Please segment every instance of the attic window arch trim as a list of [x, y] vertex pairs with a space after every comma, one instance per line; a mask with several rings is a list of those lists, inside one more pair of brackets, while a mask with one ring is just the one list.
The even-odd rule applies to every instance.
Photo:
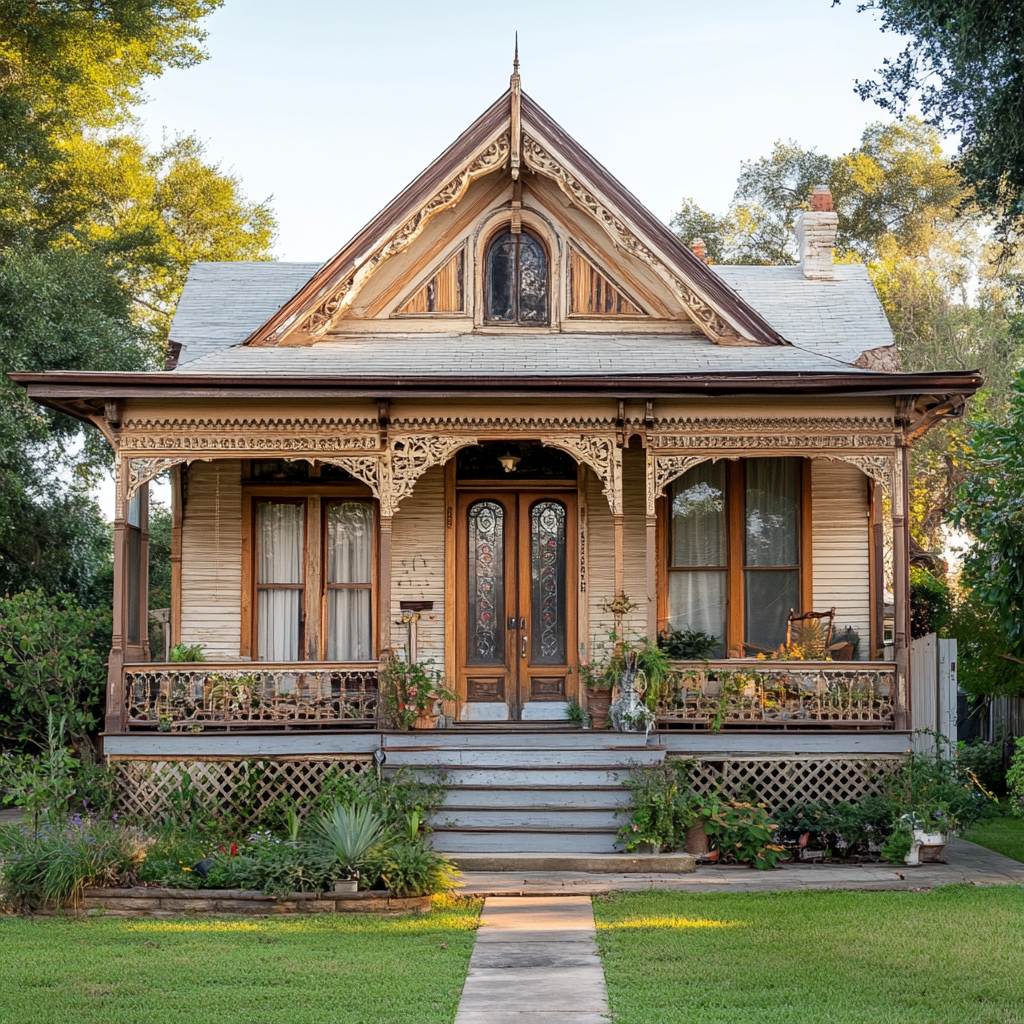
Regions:
[[[550, 329], [556, 321], [554, 306], [556, 290], [553, 286], [553, 278], [557, 272], [557, 263], [553, 248], [544, 231], [527, 222], [525, 218], [520, 232], [513, 232], [510, 218], [492, 226], [480, 248], [480, 281], [482, 296], [482, 325], [486, 327], [505, 327]], [[545, 279], [542, 316], [523, 318], [522, 313], [522, 241], [528, 238], [543, 256]], [[495, 269], [492, 265], [492, 252], [497, 244], [515, 241], [514, 277], [509, 290], [509, 309], [512, 317], [495, 317], [492, 312], [492, 275]]]

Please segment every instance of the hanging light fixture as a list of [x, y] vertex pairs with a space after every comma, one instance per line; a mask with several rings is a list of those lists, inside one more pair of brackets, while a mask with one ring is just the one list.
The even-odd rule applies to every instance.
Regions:
[[514, 472], [521, 459], [520, 457], [507, 452], [506, 454], [497, 458], [507, 474], [508, 473]]

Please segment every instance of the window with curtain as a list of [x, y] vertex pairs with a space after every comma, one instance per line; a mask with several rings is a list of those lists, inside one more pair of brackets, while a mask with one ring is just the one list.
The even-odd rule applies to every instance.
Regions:
[[549, 322], [548, 301], [549, 290], [547, 257], [544, 248], [538, 240], [526, 232], [515, 233], [508, 231], [495, 238], [488, 249], [485, 264], [485, 280], [486, 320], [532, 326], [545, 325]]
[[[673, 484], [670, 495], [667, 589], [669, 627], [702, 631], [718, 636], [721, 644], [712, 656], [775, 650], [784, 641], [789, 610], [800, 608], [800, 514], [803, 460], [796, 458], [757, 458], [726, 462], [705, 462], [691, 469]], [[743, 610], [742, 619], [728, 614], [732, 600]]]
[[129, 645], [139, 645], [142, 640], [142, 611], [143, 545], [142, 541], [143, 525], [143, 491], [146, 485], [142, 485], [127, 503], [125, 528], [126, 540], [127, 581], [125, 598], [126, 638]]
[[719, 646], [712, 656], [723, 657], [726, 647], [726, 608], [728, 577], [726, 486], [726, 467], [724, 462], [705, 462], [691, 469], [673, 485], [670, 501], [670, 562], [668, 580], [669, 618], [672, 629], [704, 631], [719, 638]]
[[370, 661], [373, 656], [372, 584], [374, 521], [372, 506], [364, 502], [330, 502], [326, 508], [326, 647], [328, 661], [353, 662]]
[[305, 504], [297, 502], [261, 502], [256, 505], [257, 655], [260, 661], [298, 661], [302, 650], [303, 578]]

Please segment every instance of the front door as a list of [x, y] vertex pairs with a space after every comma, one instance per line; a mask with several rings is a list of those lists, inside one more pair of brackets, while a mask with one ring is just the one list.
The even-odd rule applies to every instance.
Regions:
[[574, 669], [576, 644], [575, 539], [576, 499], [575, 492], [510, 490], [460, 492], [458, 500], [457, 648], [460, 721], [564, 721], [567, 699], [578, 697], [578, 675]]

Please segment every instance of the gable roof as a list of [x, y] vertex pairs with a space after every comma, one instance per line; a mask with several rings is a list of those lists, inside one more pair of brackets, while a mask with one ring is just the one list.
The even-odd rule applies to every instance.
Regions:
[[473, 178], [505, 169], [513, 152], [521, 149], [523, 166], [555, 180], [575, 205], [590, 212], [620, 247], [649, 264], [679, 295], [698, 325], [713, 340], [736, 344], [785, 345], [787, 340], [720, 278], [527, 95], [521, 97], [522, 141], [510, 140], [514, 91], [507, 91], [333, 257], [312, 275], [302, 288], [246, 337], [246, 345], [275, 345], [291, 332], [301, 329], [323, 334], [335, 313], [376, 267], [411, 243], [433, 215], [457, 202]]

